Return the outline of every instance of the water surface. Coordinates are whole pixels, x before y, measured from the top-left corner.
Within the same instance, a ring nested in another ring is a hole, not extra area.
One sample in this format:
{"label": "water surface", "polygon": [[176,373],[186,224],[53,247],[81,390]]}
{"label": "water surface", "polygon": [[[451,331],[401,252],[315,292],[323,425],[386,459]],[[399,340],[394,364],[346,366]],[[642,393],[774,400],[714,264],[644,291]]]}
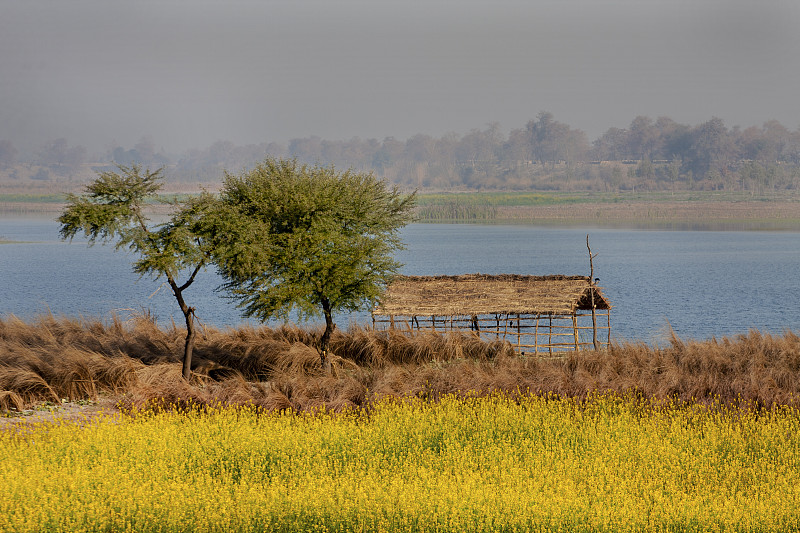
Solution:
{"label": "water surface", "polygon": [[[680,337],[702,339],[742,334],[753,328],[777,334],[800,329],[800,316],[795,311],[800,289],[800,279],[796,274],[800,259],[800,234],[787,232],[646,231],[573,228],[566,229],[513,225],[410,224],[402,233],[408,248],[399,253],[403,273],[413,275],[498,273],[589,275],[586,235],[590,235],[596,277],[612,305],[612,338],[662,343],[670,325]],[[161,323],[182,323],[182,316],[167,286],[131,273],[131,256],[108,245],[88,247],[84,241],[60,242],[56,221],[39,216],[1,216],[0,236],[20,242],[0,245],[0,315],[12,314],[27,319],[49,312],[59,315],[109,318],[113,312],[125,317],[146,310],[156,315]],[[212,269],[202,273],[185,294],[202,322],[219,327],[234,326],[247,322],[233,303],[213,291],[220,281]],[[369,322],[368,313],[336,317],[339,325],[345,327],[350,322]]]}

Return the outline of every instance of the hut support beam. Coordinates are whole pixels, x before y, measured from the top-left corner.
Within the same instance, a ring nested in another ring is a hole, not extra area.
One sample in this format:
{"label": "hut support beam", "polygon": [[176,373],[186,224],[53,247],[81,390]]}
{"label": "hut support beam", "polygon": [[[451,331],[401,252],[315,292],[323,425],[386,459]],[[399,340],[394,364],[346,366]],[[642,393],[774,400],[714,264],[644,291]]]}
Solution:
{"label": "hut support beam", "polygon": [[573,327],[573,336],[575,351],[579,351],[579,334],[578,329],[577,318],[576,314],[573,313],[572,317]]}

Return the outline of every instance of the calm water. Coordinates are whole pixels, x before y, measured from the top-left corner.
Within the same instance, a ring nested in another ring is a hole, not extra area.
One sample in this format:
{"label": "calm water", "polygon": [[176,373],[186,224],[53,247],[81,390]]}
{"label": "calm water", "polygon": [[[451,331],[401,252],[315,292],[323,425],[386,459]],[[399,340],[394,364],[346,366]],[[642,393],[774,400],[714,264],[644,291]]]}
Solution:
{"label": "calm water", "polygon": [[[681,338],[701,339],[742,334],[753,328],[779,334],[788,329],[800,331],[800,318],[796,303],[800,294],[800,234],[772,232],[704,232],[542,228],[527,226],[499,226],[415,224],[404,229],[406,248],[399,256],[405,274],[420,275],[473,273],[497,273],[589,275],[586,233],[596,254],[595,274],[612,304],[612,334],[614,338],[658,343],[664,340],[669,323]],[[113,311],[124,317],[147,308],[164,323],[183,321],[168,287],[146,278],[139,279],[131,271],[131,257],[108,246],[87,247],[84,242],[63,243],[58,238],[57,223],[44,217],[0,216],[0,236],[25,243],[0,244],[0,316],[11,314],[27,319],[46,312],[60,315],[108,318]],[[223,327],[247,322],[230,301],[213,292],[220,279],[209,269],[185,294],[203,323]],[[368,314],[336,317],[340,326],[369,320]]]}

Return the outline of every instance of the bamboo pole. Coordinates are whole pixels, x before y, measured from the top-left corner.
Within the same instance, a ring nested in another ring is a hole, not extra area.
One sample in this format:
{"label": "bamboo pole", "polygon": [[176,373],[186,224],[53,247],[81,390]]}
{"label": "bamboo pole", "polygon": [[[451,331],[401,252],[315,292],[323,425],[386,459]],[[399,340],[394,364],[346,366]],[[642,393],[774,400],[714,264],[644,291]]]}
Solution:
{"label": "bamboo pole", "polygon": [[573,328],[573,335],[574,341],[575,351],[578,351],[579,348],[578,345],[579,340],[578,336],[577,321],[577,317],[574,313],[572,316]]}
{"label": "bamboo pole", "polygon": [[598,348],[597,330],[596,311],[596,305],[594,295],[594,287],[593,259],[597,254],[592,254],[589,244],[589,236],[587,233],[586,242],[589,255],[590,269],[590,274],[589,281],[592,312],[593,334],[593,346],[596,351]]}

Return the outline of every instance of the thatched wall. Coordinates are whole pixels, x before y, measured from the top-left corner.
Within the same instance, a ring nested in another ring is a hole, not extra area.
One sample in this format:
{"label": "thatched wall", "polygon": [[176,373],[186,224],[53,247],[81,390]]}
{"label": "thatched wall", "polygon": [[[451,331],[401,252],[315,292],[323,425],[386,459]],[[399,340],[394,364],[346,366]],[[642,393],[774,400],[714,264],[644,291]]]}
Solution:
{"label": "thatched wall", "polygon": [[502,314],[524,314],[561,316],[574,314],[579,309],[588,310],[592,308],[592,293],[596,310],[606,310],[612,307],[599,288],[590,284],[590,278],[585,276],[529,276],[510,274],[496,275],[469,274],[454,276],[398,276],[386,291],[382,301],[374,311],[374,315],[439,316]]}

